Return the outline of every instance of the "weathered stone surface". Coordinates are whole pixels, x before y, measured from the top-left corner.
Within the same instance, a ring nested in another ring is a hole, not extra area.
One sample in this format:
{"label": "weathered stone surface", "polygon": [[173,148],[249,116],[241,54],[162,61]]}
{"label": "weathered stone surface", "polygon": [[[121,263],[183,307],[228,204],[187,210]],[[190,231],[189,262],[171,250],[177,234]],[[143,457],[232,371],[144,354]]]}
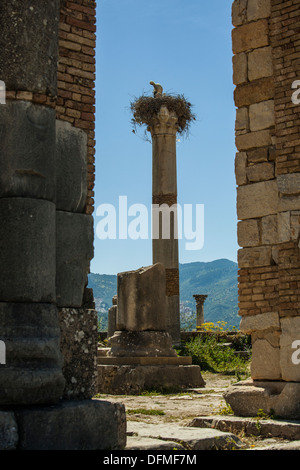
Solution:
{"label": "weathered stone surface", "polygon": [[275,122],[274,105],[274,100],[261,101],[263,102],[250,105],[249,109],[250,129],[252,131],[256,131],[269,128],[274,126]]}
{"label": "weathered stone surface", "polygon": [[73,212],[83,212],[86,204],[87,188],[87,134],[81,129],[74,128],[71,124],[65,121],[56,120],[56,204],[57,210],[61,210]]}
{"label": "weathered stone surface", "polygon": [[282,332],[280,338],[280,365],[281,369],[282,379],[288,381],[300,382],[300,352],[298,353],[300,349],[300,317],[286,317],[280,319],[281,326]]}
{"label": "weathered stone surface", "polygon": [[240,151],[244,151],[269,145],[272,143],[272,138],[270,130],[259,130],[261,131],[250,132],[246,134],[237,135],[235,140],[237,149]]}
{"label": "weathered stone surface", "polygon": [[256,49],[248,54],[248,77],[250,81],[251,81],[266,77],[271,77],[273,73],[272,52],[271,47],[264,47],[262,48]]}
{"label": "weathered stone surface", "polygon": [[40,407],[16,410],[16,414],[19,427],[19,450],[114,450],[123,449],[126,444],[126,417],[124,405],[117,403],[114,404],[106,401],[94,399],[92,400],[85,400],[65,402],[49,407]]}
{"label": "weathered stone surface", "polygon": [[238,152],[237,154],[236,152],[235,163],[235,173],[236,181],[237,185],[242,185],[247,183],[246,166],[247,168],[247,156],[246,152]]}
{"label": "weathered stone surface", "polygon": [[237,54],[232,57],[233,69],[233,82],[235,85],[239,85],[247,82],[248,76],[247,54],[245,53],[240,53],[238,54]]}
{"label": "weathered stone surface", "polygon": [[274,168],[274,164],[271,162],[262,162],[264,163],[260,163],[248,166],[247,171],[246,169],[247,177],[249,182],[253,182],[266,181],[274,178],[275,169]]}
{"label": "weathered stone surface", "polygon": [[234,0],[233,4],[232,5],[232,22],[234,26],[238,26],[246,22],[247,20],[247,0]]}
{"label": "weathered stone surface", "polygon": [[271,245],[276,244],[278,240],[277,216],[278,215],[274,214],[272,215],[263,217],[261,220],[261,224],[262,244],[265,245]]}
{"label": "weathered stone surface", "polygon": [[145,390],[157,390],[161,391],[172,390],[182,390],[187,388],[204,387],[205,383],[202,377],[200,367],[193,365],[167,365],[145,366],[121,365],[123,366],[111,365],[100,365],[98,368],[98,393],[121,394],[130,394],[134,395],[139,394]]}
{"label": "weathered stone surface", "polygon": [[46,199],[55,202],[55,110],[48,107],[33,104],[28,101],[7,101],[6,105],[1,107],[0,122],[0,197],[26,197]]}
{"label": "weathered stone surface", "polygon": [[[238,449],[243,443],[233,434],[229,432],[222,432],[218,430],[210,429],[193,428],[189,427],[174,425],[170,426],[168,423],[152,424],[147,424],[140,422],[129,422],[129,431],[137,433],[141,437],[150,437],[154,438],[158,436],[165,441],[173,440],[185,444],[185,448],[195,451],[208,450],[223,450]],[[176,449],[177,444],[175,444]]]}
{"label": "weathered stone surface", "polygon": [[247,334],[251,334],[255,331],[261,331],[271,329],[280,329],[279,315],[278,312],[266,312],[266,313],[255,315],[251,315],[243,316],[240,325],[240,330]]}
{"label": "weathered stone surface", "polygon": [[18,440],[18,432],[17,423],[15,419],[14,413],[10,411],[0,411],[0,450],[14,450],[17,448]]}
{"label": "weathered stone surface", "polygon": [[249,164],[254,163],[254,164],[257,163],[267,162],[268,160],[268,147],[260,147],[262,148],[257,148],[250,150],[247,151],[247,156],[248,162]]}
{"label": "weathered stone surface", "polygon": [[260,243],[260,239],[259,224],[257,219],[250,219],[252,220],[239,221],[237,227],[238,242],[239,246],[243,247],[258,246]]}
{"label": "weathered stone surface", "polygon": [[266,339],[262,339],[264,338],[252,341],[252,350],[251,373],[251,378],[254,380],[281,380],[281,371],[279,362],[280,358],[280,351],[279,347],[275,347]]}
{"label": "weathered stone surface", "polygon": [[55,207],[54,203],[42,200],[27,198],[0,198],[0,216],[1,220],[0,229],[0,300],[11,302],[55,302],[56,298],[55,285]]}
{"label": "weathered stone surface", "polygon": [[1,338],[6,344],[6,364],[0,367],[0,404],[27,404],[56,403],[61,397],[65,382],[62,373],[62,359],[60,349],[60,333],[57,310],[54,304],[38,303],[15,303],[1,302],[0,309]]}
{"label": "weathered stone surface", "polygon": [[263,19],[258,21],[242,25],[237,27],[232,30],[232,43],[233,53],[235,54],[257,48],[266,46],[269,44],[268,29],[268,24],[267,20]]}
{"label": "weathered stone surface", "polygon": [[296,420],[300,418],[300,384],[296,383],[279,381],[258,381],[250,379],[246,381],[239,382],[233,385],[225,392],[224,397],[226,401],[231,407],[237,416],[257,416],[259,410],[263,410],[267,414],[273,414],[279,418]]}
{"label": "weathered stone surface", "polygon": [[237,188],[237,213],[238,219],[242,220],[252,218],[256,218],[277,213],[278,207],[278,198],[277,183],[274,179],[269,181],[254,183],[250,185],[247,185]]}
{"label": "weathered stone surface", "polygon": [[154,330],[161,331],[166,329],[166,307],[165,268],[160,262],[154,265],[136,270],[118,274],[118,283],[117,287],[118,293],[118,300],[117,321],[116,326],[117,330],[137,331]]}
{"label": "weathered stone surface", "polygon": [[93,219],[91,215],[73,213],[61,211],[56,211],[56,281],[57,303],[59,307],[82,307],[84,289],[87,282],[87,277],[90,261],[93,257]]}
{"label": "weathered stone surface", "polygon": [[0,11],[0,26],[1,32],[0,45],[1,49],[0,72],[1,79],[6,83],[7,90],[18,90],[50,94],[56,97],[57,79],[58,45],[58,33],[59,11],[60,4],[59,0],[51,0],[45,3],[37,0],[25,0],[21,2],[14,0],[9,0],[1,4]]}
{"label": "weathered stone surface", "polygon": [[238,107],[247,106],[258,103],[262,101],[270,100],[274,98],[274,82],[273,77],[266,77],[243,85],[239,85],[234,91],[234,95],[235,105]]}
{"label": "weathered stone surface", "polygon": [[278,229],[278,243],[282,243],[285,242],[290,241],[291,236],[290,219],[290,212],[288,211],[286,212],[279,212],[277,215],[277,219],[278,219],[277,223]]}
{"label": "weathered stone surface", "polygon": [[110,344],[111,348],[108,354],[110,356],[122,357],[133,356],[152,356],[157,357],[161,356],[166,357],[168,356],[175,357],[177,352],[172,348],[172,340],[170,335],[165,331],[156,331],[115,331],[114,335],[110,339]]}
{"label": "weathered stone surface", "polygon": [[116,330],[116,326],[117,310],[117,305],[113,305],[108,311],[108,326],[107,337],[109,338],[113,335]]}
{"label": "weathered stone surface", "polygon": [[272,258],[272,252],[271,247],[262,246],[260,247],[249,247],[238,250],[238,262],[239,268],[253,267],[266,266],[270,266]]}
{"label": "weathered stone surface", "polygon": [[242,107],[244,108],[238,108],[236,111],[236,116],[235,127],[236,131],[240,131],[249,130],[249,123],[248,108],[246,107]]}
{"label": "weathered stone surface", "polygon": [[291,173],[289,174],[283,175],[279,175],[277,176],[278,188],[280,195],[284,196],[288,196],[299,195],[300,193],[300,173]]}
{"label": "weathered stone surface", "polygon": [[293,240],[297,240],[299,239],[300,227],[300,211],[291,211],[290,214],[290,238]]}
{"label": "weathered stone surface", "polygon": [[59,319],[61,334],[60,348],[64,358],[62,370],[66,383],[62,397],[66,399],[86,399],[91,398],[95,395],[97,388],[97,371],[98,319],[96,310],[88,309],[62,308],[59,312]]}
{"label": "weathered stone surface", "polygon": [[271,10],[271,0],[248,0],[247,5],[247,19],[248,21],[252,21],[257,20],[263,18],[267,18],[270,16]]}

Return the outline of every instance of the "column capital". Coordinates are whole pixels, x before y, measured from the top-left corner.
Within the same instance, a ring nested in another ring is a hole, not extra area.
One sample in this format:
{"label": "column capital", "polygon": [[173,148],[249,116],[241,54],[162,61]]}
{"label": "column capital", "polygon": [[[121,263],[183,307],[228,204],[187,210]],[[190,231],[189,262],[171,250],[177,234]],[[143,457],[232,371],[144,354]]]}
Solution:
{"label": "column capital", "polygon": [[196,303],[197,305],[201,305],[204,304],[205,301],[208,295],[193,295],[194,299],[195,297]]}
{"label": "column capital", "polygon": [[162,135],[167,134],[176,136],[178,129],[178,118],[177,114],[173,111],[169,111],[167,107],[162,105],[158,113],[155,115],[153,117],[151,124],[148,125],[148,130],[152,135]]}

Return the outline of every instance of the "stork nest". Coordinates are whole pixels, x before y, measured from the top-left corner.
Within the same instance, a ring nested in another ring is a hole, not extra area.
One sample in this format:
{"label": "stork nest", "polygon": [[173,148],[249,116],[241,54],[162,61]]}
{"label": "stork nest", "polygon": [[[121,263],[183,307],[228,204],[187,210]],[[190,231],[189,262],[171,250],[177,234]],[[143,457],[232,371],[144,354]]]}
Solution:
{"label": "stork nest", "polygon": [[133,117],[131,120],[135,133],[137,126],[150,125],[152,124],[155,117],[159,112],[161,107],[165,106],[169,112],[175,112],[178,118],[178,132],[180,135],[187,134],[190,126],[191,122],[196,120],[196,116],[191,111],[192,106],[190,102],[187,101],[183,95],[176,95],[162,94],[161,96],[153,97],[144,95],[131,102],[130,107]]}

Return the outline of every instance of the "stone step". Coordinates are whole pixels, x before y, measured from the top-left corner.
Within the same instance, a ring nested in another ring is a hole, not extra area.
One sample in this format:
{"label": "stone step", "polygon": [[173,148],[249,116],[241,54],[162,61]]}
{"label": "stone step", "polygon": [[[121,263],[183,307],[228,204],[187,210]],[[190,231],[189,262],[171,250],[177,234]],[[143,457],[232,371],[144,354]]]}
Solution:
{"label": "stone step", "polygon": [[162,424],[148,424],[143,422],[131,421],[127,421],[127,441],[126,450],[181,450],[230,450],[243,448],[243,444],[238,437],[230,432],[225,432],[210,428],[193,428],[166,423]]}
{"label": "stone step", "polygon": [[193,419],[189,425],[189,427],[209,428],[238,434],[242,433],[247,436],[259,436],[263,438],[274,437],[291,440],[300,440],[300,421],[296,421],[255,418],[249,418],[233,416],[220,416],[215,415],[211,416],[200,416]]}

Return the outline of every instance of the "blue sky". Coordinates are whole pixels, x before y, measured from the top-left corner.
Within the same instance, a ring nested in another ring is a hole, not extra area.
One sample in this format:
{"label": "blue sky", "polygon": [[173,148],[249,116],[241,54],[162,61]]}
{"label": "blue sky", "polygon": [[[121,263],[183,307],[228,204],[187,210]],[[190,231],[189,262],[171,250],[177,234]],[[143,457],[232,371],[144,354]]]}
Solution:
{"label": "blue sky", "polygon": [[[104,203],[114,205],[118,214],[119,196],[127,196],[128,206],[138,203],[143,204],[151,211],[152,193],[152,144],[143,139],[143,131],[133,134],[131,124],[130,102],[143,94],[152,94],[151,80],[162,84],[165,92],[183,94],[192,104],[197,120],[193,123],[188,137],[177,143],[177,179],[179,204],[204,205],[204,244],[201,250],[186,250],[184,238],[179,244],[179,263],[206,261],[224,258],[236,261],[237,246],[236,233],[236,187],[234,173],[234,159],[236,151],[234,139],[235,108],[233,100],[231,35],[231,0],[213,0],[209,2],[199,0],[100,0],[97,6],[96,93],[96,171],[95,194],[95,231],[101,217],[96,214],[97,207]],[[112,239],[99,240],[95,233],[95,255],[91,265],[91,272],[97,273],[114,274],[152,264],[151,240]]]}

